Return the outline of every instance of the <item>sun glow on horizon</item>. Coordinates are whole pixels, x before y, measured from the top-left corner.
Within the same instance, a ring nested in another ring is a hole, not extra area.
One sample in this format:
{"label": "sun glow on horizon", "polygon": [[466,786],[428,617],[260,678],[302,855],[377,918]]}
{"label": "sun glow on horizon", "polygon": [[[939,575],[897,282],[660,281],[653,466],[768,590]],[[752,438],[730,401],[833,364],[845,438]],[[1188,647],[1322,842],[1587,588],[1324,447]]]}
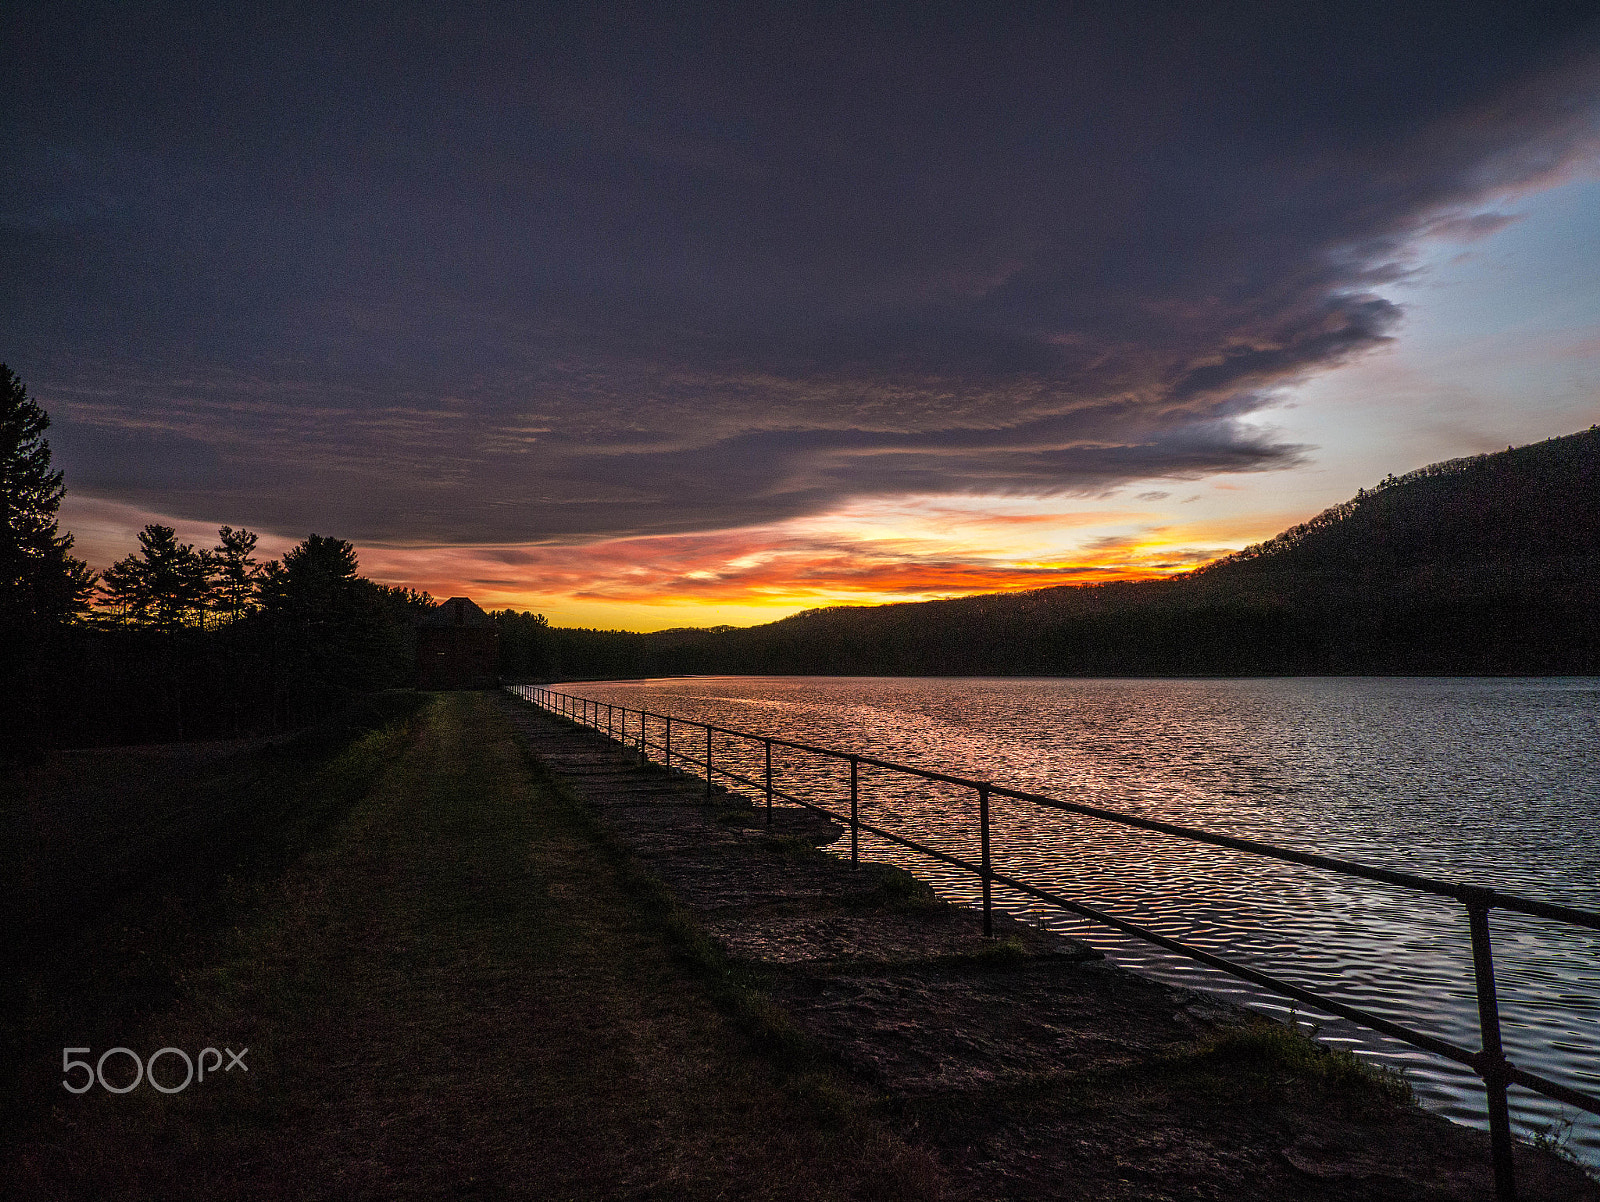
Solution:
{"label": "sun glow on horizon", "polygon": [[[1275,532],[1297,516],[1223,515],[1197,510],[1188,521],[1176,521],[1156,503],[1173,494],[1127,489],[1096,499],[926,496],[863,500],[839,510],[766,526],[688,534],[613,538],[585,544],[517,544],[486,546],[402,546],[357,544],[363,573],[384,583],[424,590],[436,596],[467,595],[486,608],[540,611],[555,625],[646,631],[688,626],[756,625],[812,608],[930,600],[1055,586],[1153,578],[1180,573]],[[218,523],[173,520],[112,502],[79,499],[74,507],[81,551],[99,568],[128,552],[142,523],[157,520],[176,527],[181,539],[209,546]],[[278,555],[298,539],[263,532],[264,556]]]}

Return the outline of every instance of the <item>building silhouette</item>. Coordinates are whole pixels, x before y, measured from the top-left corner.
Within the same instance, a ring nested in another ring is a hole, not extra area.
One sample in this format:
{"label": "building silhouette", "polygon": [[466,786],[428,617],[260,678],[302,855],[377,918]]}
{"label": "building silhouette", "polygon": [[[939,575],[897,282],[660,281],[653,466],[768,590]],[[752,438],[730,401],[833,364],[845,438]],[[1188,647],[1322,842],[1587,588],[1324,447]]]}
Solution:
{"label": "building silhouette", "polygon": [[482,689],[496,687],[498,680],[498,632],[494,620],[468,597],[453,597],[441,603],[419,620],[416,633],[416,665],[415,688],[422,690]]}

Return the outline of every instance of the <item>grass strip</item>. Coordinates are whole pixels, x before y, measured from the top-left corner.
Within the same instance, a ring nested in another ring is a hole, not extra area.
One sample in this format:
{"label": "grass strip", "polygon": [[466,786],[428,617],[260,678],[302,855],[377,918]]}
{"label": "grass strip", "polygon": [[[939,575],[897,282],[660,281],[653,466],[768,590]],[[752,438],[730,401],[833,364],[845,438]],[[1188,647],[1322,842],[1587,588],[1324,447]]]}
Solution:
{"label": "grass strip", "polygon": [[173,1000],[129,1018],[115,1040],[147,1055],[158,1047],[249,1046],[250,1069],[168,1096],[151,1090],[42,1097],[7,1151],[0,1191],[28,1197],[570,1197],[913,1198],[938,1196],[942,1181],[936,1160],[869,1120],[841,1123],[808,1048],[646,875],[635,872],[582,807],[533,770],[492,697],[460,693],[436,698],[410,731],[356,744],[320,778],[330,798],[347,785],[358,796],[202,955],[190,958]]}

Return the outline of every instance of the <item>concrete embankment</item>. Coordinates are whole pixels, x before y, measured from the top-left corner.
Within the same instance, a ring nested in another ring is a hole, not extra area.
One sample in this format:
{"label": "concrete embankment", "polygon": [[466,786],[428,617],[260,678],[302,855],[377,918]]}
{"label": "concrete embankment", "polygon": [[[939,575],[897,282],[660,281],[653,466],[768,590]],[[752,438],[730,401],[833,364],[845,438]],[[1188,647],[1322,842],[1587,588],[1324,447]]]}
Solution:
{"label": "concrete embankment", "polygon": [[[798,1031],[869,1092],[872,1111],[935,1153],[956,1196],[1040,1198],[1491,1199],[1494,1195],[1487,1136],[1417,1109],[1401,1083],[1217,999],[1151,981],[1109,965],[1081,945],[1004,919],[986,941],[976,912],[934,901],[894,871],[810,851],[842,831],[809,811],[780,807],[769,831],[763,808],[719,788],[707,799],[703,782],[643,766],[608,739],[509,700],[516,726],[538,761],[599,814],[610,836],[674,893],[696,922],[753,979]],[[1544,1149],[1523,1147],[1516,1161],[1521,1198],[1600,1198],[1600,1187]]]}

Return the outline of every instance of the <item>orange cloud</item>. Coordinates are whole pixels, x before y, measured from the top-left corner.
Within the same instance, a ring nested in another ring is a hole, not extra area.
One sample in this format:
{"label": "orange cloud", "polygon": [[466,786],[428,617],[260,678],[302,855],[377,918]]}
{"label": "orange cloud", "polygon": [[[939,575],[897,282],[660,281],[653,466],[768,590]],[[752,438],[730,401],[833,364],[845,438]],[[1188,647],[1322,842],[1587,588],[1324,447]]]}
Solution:
{"label": "orange cloud", "polygon": [[985,556],[915,540],[806,537],[768,528],[707,534],[613,540],[579,547],[363,548],[363,567],[378,577],[444,595],[467,592],[485,604],[602,614],[614,608],[672,610],[672,616],[627,623],[646,626],[686,624],[678,611],[728,607],[755,612],[749,620],[768,620],[815,605],[913,600],[1158,576],[1188,569],[1221,553],[1217,548],[1192,549],[1130,537],[1106,536],[1070,556],[1018,559]]}
{"label": "orange cloud", "polygon": [[[1183,571],[1269,533],[1255,522],[1203,521],[1176,526],[1159,514],[1120,508],[1063,512],[1036,502],[974,498],[909,499],[767,526],[692,534],[617,538],[584,545],[518,544],[487,546],[357,546],[363,571],[372,578],[445,596],[469,595],[488,608],[536,609],[558,624],[650,629],[684,625],[753,624],[821,605],[882,603],[1155,577]],[[134,549],[136,531],[147,520],[176,525],[181,536],[210,545],[215,525],[179,521],[119,504],[79,497],[70,508],[81,546],[97,568]],[[297,540],[265,532],[263,553],[277,555]]]}

